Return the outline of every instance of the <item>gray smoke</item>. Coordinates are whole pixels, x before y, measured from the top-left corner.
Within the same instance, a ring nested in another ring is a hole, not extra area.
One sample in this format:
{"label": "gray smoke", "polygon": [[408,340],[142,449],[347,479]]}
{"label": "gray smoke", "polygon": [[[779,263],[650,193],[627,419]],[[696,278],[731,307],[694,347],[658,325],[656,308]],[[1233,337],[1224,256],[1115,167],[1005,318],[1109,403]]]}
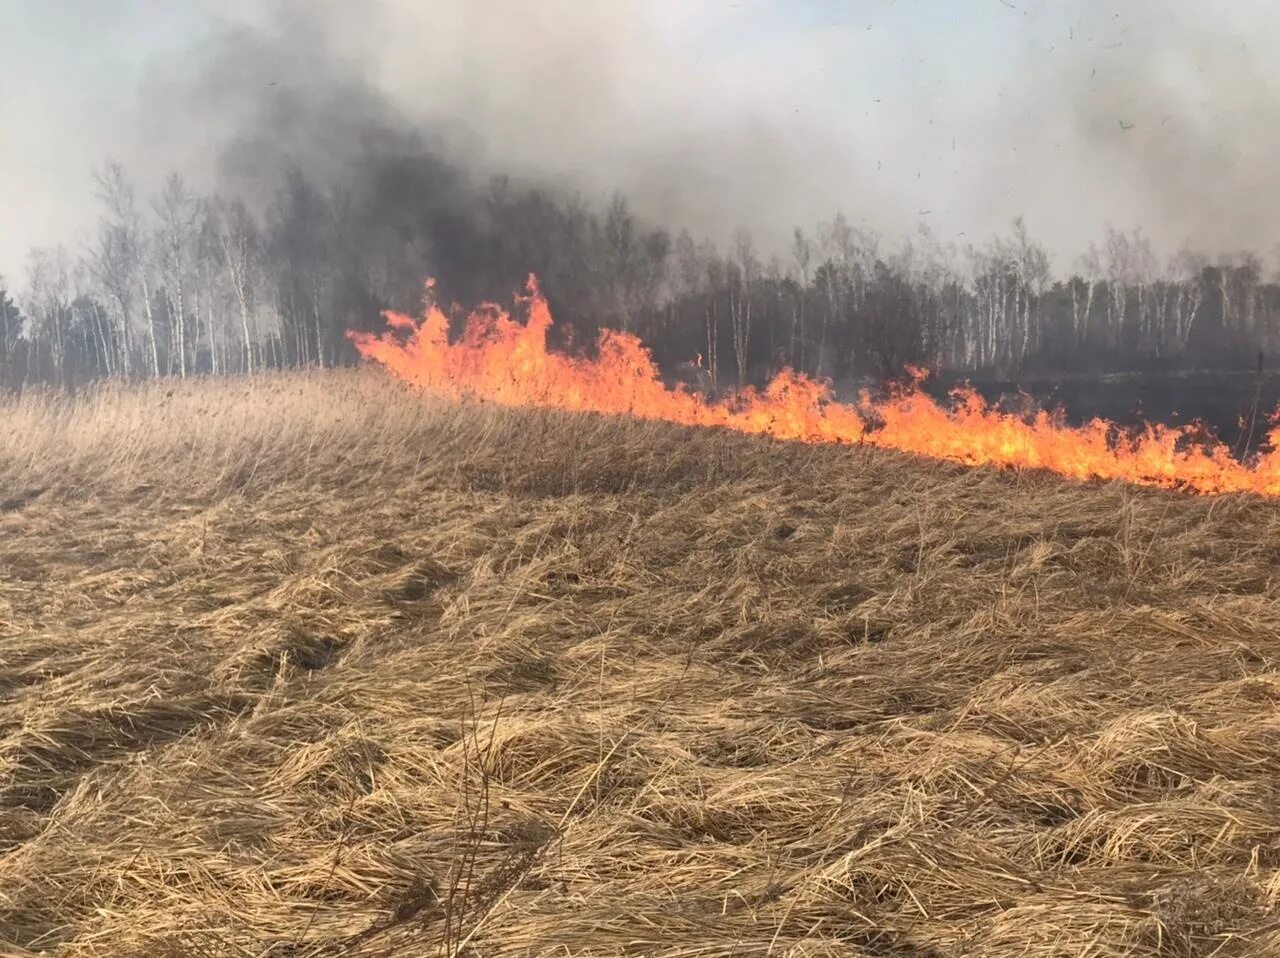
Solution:
{"label": "gray smoke", "polygon": [[[800,179],[799,170],[838,163],[840,152],[819,130],[800,136],[785,134],[745,87],[702,69],[656,32],[663,16],[680,17],[676,3],[663,15],[638,5],[490,0],[474,4],[381,2],[364,5],[277,2],[266,13],[238,18],[174,59],[157,63],[144,86],[145,141],[213,145],[215,181],[230,188],[253,191],[284,166],[296,165],[322,180],[346,170],[372,151],[424,146],[477,183],[494,174],[510,174],[598,200],[621,189],[650,220],[725,239],[740,224],[781,241],[794,222],[834,211],[827,171]],[[189,150],[169,164],[200,167],[200,157]]]}
{"label": "gray smoke", "polygon": [[1280,194],[1274,187],[1275,158],[1280,147],[1280,75],[1266,39],[1280,21],[1274,6],[1266,3],[1185,4],[1103,3],[1081,3],[1069,23],[1048,32],[1029,23],[1016,53],[1016,86],[1006,91],[1013,103],[994,139],[1025,147],[1029,162],[1005,167],[1012,195],[1026,206],[1034,224],[1047,231],[1064,222],[1067,235],[1093,230],[1105,219],[1124,229],[1140,225],[1166,253],[1185,243],[1215,255],[1249,249],[1270,255],[1277,240]]}
{"label": "gray smoke", "polygon": [[[619,188],[650,220],[723,240],[739,225],[752,229],[764,247],[784,245],[791,227],[829,217],[838,209],[892,237],[909,234],[921,218],[941,240],[963,247],[1024,214],[1032,234],[1050,245],[1060,273],[1108,222],[1123,229],[1141,225],[1166,254],[1188,242],[1212,254],[1248,247],[1270,253],[1280,196],[1271,186],[1280,108],[1276,67],[1263,42],[1278,19],[1267,2],[1082,2],[1068,10],[1051,0],[992,0],[988,3],[693,2],[597,3],[575,0],[441,2],[313,0],[196,0],[180,6],[141,0],[110,18],[89,1],[66,3],[91,19],[74,42],[125,45],[142,67],[125,97],[118,77],[41,108],[39,82],[26,94],[33,103],[0,105],[9,130],[68,144],[5,159],[16,209],[0,250],[0,270],[12,272],[16,245],[54,241],[40,230],[92,222],[89,183],[70,176],[107,156],[119,157],[147,192],[170,169],[182,169],[195,186],[266,196],[284,168],[298,166],[319,181],[336,180],[378,157],[428,153],[439,160],[442,180],[461,193],[497,172],[537,180],[596,200]],[[41,164],[60,173],[38,179]]]}

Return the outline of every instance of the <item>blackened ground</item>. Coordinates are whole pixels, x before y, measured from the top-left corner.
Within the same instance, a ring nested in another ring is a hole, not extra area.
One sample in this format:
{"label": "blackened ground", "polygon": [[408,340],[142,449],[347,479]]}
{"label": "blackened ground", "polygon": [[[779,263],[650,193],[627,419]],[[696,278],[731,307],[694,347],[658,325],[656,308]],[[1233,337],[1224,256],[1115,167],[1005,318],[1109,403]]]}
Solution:
{"label": "blackened ground", "polygon": [[[1069,423],[1079,425],[1097,416],[1127,426],[1136,426],[1145,422],[1184,425],[1200,422],[1232,449],[1255,451],[1266,435],[1270,413],[1280,406],[1280,373],[1237,372],[1122,374],[1106,376],[1039,378],[1024,378],[1016,381],[975,379],[968,382],[990,401],[999,401],[1013,409],[1023,408],[1025,395],[1044,408],[1063,410]],[[963,380],[945,377],[926,383],[926,391],[940,399]]]}

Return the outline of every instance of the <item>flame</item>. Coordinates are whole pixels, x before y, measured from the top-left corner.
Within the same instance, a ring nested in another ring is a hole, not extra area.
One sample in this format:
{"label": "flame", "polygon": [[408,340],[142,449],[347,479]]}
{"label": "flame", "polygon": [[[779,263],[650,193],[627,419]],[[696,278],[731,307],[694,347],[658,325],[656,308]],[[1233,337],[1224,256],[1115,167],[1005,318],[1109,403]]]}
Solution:
{"label": "flame", "polygon": [[[1240,492],[1280,495],[1280,452],[1261,453],[1248,462],[1238,461],[1220,441],[1197,441],[1191,428],[1152,425],[1128,431],[1099,418],[1076,428],[1044,410],[1026,418],[996,409],[970,388],[954,390],[952,405],[940,404],[919,389],[922,370],[909,369],[913,382],[876,401],[864,392],[857,403],[836,402],[828,385],[786,369],[761,390],[747,388],[723,400],[710,400],[682,385],[665,386],[648,349],[632,334],[608,330],[600,332],[596,358],[576,357],[548,350],[547,334],[553,323],[547,303],[532,275],[521,301],[529,320],[522,325],[497,306],[485,305],[470,314],[462,338],[450,343],[448,317],[434,304],[433,285],[429,281],[426,314],[420,321],[393,312],[386,315],[388,330],[380,335],[354,332],[347,334],[361,354],[414,385],[456,398],[478,398],[514,406],[538,406],[660,420],[691,426],[713,426],[809,443],[860,443],[968,464],[1049,470],[1079,480],[1113,480],[1214,494]],[[1280,425],[1268,432],[1267,447],[1280,447]]]}

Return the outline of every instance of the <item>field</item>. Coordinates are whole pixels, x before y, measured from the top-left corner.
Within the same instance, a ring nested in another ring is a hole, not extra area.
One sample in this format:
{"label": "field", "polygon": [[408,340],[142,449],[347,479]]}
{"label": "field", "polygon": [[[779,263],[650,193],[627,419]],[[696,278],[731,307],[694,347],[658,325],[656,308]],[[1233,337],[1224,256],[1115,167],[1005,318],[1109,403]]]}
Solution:
{"label": "field", "polygon": [[367,370],[24,397],[0,405],[0,954],[298,957],[311,955],[1280,956],[1280,502],[1247,497],[1197,497],[931,462],[868,448],[807,446],[658,424],[434,401]]}

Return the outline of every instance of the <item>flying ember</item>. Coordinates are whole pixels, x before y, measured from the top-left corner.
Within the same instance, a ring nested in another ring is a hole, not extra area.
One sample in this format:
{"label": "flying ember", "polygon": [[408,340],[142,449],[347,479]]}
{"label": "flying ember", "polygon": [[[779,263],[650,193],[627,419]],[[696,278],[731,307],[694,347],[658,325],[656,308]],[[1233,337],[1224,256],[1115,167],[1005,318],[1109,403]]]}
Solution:
{"label": "flying ember", "polygon": [[[1077,428],[1046,411],[1023,417],[997,409],[971,389],[956,389],[951,405],[941,404],[912,384],[876,400],[865,392],[856,404],[837,401],[827,385],[786,369],[761,390],[747,388],[725,399],[712,400],[682,385],[666,386],[647,347],[634,334],[602,330],[596,357],[576,357],[547,349],[547,336],[553,317],[532,275],[521,304],[529,315],[523,325],[498,307],[487,306],[471,313],[461,338],[450,342],[448,318],[435,304],[428,307],[422,320],[386,313],[387,331],[379,335],[354,332],[347,334],[362,355],[416,386],[458,398],[477,398],[514,406],[537,406],[661,420],[691,426],[718,426],[743,432],[814,443],[860,443],[964,463],[1049,470],[1076,479],[1115,480],[1212,494],[1245,492],[1280,496],[1280,452],[1267,451],[1240,462],[1223,443],[1193,438],[1192,429],[1153,424],[1131,431],[1097,418]],[[1280,425],[1269,432],[1264,449],[1280,447]]]}

